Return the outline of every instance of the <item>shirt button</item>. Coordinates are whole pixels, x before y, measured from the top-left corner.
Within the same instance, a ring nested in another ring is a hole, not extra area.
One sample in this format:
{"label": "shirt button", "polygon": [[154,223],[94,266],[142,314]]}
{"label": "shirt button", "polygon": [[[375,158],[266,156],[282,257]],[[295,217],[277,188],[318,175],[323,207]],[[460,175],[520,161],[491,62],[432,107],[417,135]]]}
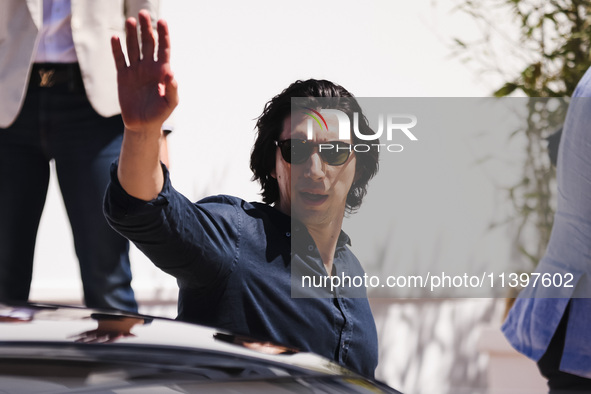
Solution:
{"label": "shirt button", "polygon": [[314,246],[312,245],[308,245],[308,251],[313,251],[314,250]]}
{"label": "shirt button", "polygon": [[290,237],[291,233],[290,232],[286,232],[285,235],[288,237]]}

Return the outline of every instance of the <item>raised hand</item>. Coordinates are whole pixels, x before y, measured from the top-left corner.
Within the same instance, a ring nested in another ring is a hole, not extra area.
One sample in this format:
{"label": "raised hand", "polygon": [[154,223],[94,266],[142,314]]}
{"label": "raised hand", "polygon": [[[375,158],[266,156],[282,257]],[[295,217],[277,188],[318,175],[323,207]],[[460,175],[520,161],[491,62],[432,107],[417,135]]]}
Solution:
{"label": "raised hand", "polygon": [[142,10],[138,15],[141,31],[141,52],[137,34],[137,23],[132,17],[126,21],[126,39],[129,64],[126,63],[119,38],[115,37],[111,40],[117,72],[119,98],[125,129],[117,173],[120,184],[129,195],[147,201],[156,198],[163,185],[163,174],[160,165],[160,153],[163,143],[162,125],[175,108],[178,102],[177,84],[170,67],[170,42],[167,24],[162,20],[157,22],[158,40],[158,51],[155,59],[155,39],[148,12]]}
{"label": "raised hand", "polygon": [[159,132],[163,123],[170,115],[178,103],[177,83],[170,67],[170,40],[167,23],[163,20],[159,20],[157,24],[158,40],[158,50],[155,58],[155,39],[148,11],[142,10],[138,16],[141,32],[141,51],[138,39],[136,19],[130,18],[126,21],[126,41],[129,64],[127,65],[119,38],[114,36],[111,40],[112,48],[117,70],[118,92],[123,120],[128,131],[137,132]]}

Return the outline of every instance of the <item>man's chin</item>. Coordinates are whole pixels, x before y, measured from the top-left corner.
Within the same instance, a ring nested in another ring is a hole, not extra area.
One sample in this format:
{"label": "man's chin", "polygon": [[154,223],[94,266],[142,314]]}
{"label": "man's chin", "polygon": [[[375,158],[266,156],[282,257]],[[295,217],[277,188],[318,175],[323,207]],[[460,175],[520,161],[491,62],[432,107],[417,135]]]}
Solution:
{"label": "man's chin", "polygon": [[319,224],[325,221],[325,217],[326,209],[312,208],[307,207],[307,208],[292,209],[291,216],[306,225],[306,226],[315,224]]}

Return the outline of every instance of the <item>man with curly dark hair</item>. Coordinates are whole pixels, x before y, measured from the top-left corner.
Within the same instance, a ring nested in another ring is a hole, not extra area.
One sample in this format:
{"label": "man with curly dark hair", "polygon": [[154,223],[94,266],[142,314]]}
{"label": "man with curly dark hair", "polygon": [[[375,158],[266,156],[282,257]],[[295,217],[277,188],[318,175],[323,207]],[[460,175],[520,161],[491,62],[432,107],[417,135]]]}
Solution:
{"label": "man with curly dark hair", "polygon": [[[108,221],[116,230],[136,244],[159,268],[177,278],[179,286],[179,319],[224,328],[238,334],[276,342],[322,355],[367,376],[373,376],[377,363],[377,333],[364,288],[353,297],[340,288],[322,288],[294,295],[294,277],[304,275],[329,278],[343,274],[363,277],[365,271],[348,247],[349,238],[341,229],[344,213],[359,208],[369,180],[377,172],[378,152],[359,153],[353,148],[359,136],[344,138],[337,132],[339,123],[334,113],[323,116],[324,124],[310,125],[306,113],[323,112],[322,98],[337,98],[336,109],[346,113],[353,111],[360,115],[359,133],[373,134],[352,95],[343,88],[328,81],[297,81],[269,102],[257,123],[258,137],[252,152],[251,165],[255,179],[261,182],[264,203],[247,202],[233,196],[215,196],[193,203],[172,188],[166,168],[159,161],[158,152],[162,137],[162,124],[178,103],[177,86],[169,65],[170,46],[166,22],[158,21],[157,61],[153,55],[156,45],[148,14],[143,12],[139,16],[142,45],[137,42],[135,20],[127,20],[127,64],[119,41],[113,37],[113,50],[118,72],[119,95],[125,127],[124,139],[119,162],[113,165],[105,202],[105,211]],[[309,97],[305,111],[291,111],[292,97]]]}
{"label": "man with curly dark hair", "polygon": [[[261,183],[263,201],[272,205],[279,201],[279,190],[277,181],[271,174],[275,167],[275,157],[267,153],[275,149],[276,142],[279,138],[283,123],[290,115],[292,98],[306,98],[307,106],[315,107],[318,111],[328,104],[331,104],[333,109],[338,109],[349,114],[356,112],[361,114],[362,110],[358,103],[346,89],[329,81],[312,79],[305,81],[296,81],[267,103],[262,114],[259,118],[256,125],[258,135],[251,154],[251,169],[253,173],[253,180],[257,180]],[[352,212],[359,208],[367,190],[368,182],[378,172],[378,153],[377,148],[356,155],[356,173],[357,177],[348,194],[346,208],[347,212]],[[359,125],[360,133],[366,135],[374,135],[366,120],[363,118]],[[364,142],[354,133],[352,135],[353,145]]]}

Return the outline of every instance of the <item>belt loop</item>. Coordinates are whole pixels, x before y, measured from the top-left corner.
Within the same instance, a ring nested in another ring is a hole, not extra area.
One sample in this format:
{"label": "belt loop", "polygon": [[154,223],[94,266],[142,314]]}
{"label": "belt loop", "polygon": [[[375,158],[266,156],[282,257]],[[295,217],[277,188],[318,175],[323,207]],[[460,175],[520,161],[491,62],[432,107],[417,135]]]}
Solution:
{"label": "belt loop", "polygon": [[73,66],[68,67],[67,71],[68,73],[68,88],[70,92],[74,92],[76,89],[77,80],[76,79],[76,73],[74,72],[75,68],[75,65],[71,65]]}
{"label": "belt loop", "polygon": [[72,65],[72,69],[71,71],[73,75],[72,80],[74,84],[74,86],[73,84],[75,90],[81,92],[85,92],[84,82],[82,77],[82,73],[80,68],[79,63],[75,63]]}

